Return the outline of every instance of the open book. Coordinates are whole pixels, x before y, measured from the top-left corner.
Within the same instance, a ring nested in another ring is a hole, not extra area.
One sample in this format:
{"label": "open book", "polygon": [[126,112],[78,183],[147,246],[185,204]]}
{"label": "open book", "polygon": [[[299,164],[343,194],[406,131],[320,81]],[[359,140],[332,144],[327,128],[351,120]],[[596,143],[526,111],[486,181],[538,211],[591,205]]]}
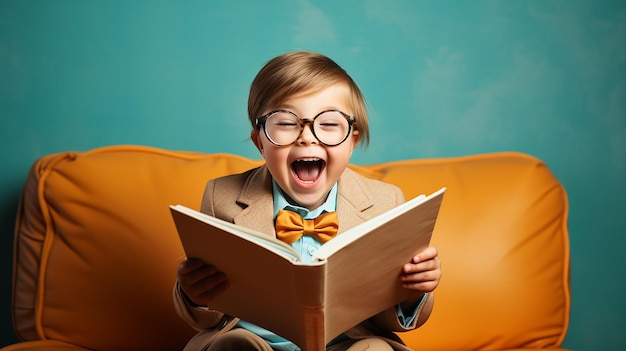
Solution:
{"label": "open book", "polygon": [[445,187],[428,196],[421,195],[340,234],[320,247],[315,253],[313,263],[302,263],[298,254],[292,247],[273,237],[210,216],[180,205],[169,206],[187,257],[200,259],[215,266],[225,274],[230,283],[229,289],[210,304],[211,308],[256,324],[292,341],[306,351],[324,350],[327,342],[366,319],[405,300],[418,298],[416,292],[402,287],[399,278],[404,264],[429,245],[445,189]]}

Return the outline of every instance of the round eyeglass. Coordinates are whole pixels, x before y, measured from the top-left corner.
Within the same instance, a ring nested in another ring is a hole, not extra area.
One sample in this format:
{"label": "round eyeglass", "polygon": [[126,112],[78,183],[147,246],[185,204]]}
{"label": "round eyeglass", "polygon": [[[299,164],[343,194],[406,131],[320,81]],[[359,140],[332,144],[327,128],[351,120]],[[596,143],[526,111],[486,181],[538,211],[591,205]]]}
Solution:
{"label": "round eyeglass", "polygon": [[352,130],[352,127],[356,120],[355,116],[350,116],[338,110],[326,110],[319,113],[312,119],[302,119],[292,111],[286,110],[276,110],[270,112],[263,116],[257,118],[256,123],[257,129],[263,127],[265,135],[269,141],[278,146],[285,146],[295,143],[303,131],[306,123],[309,123],[312,133],[319,142],[327,146],[335,146],[344,142],[349,136]]}

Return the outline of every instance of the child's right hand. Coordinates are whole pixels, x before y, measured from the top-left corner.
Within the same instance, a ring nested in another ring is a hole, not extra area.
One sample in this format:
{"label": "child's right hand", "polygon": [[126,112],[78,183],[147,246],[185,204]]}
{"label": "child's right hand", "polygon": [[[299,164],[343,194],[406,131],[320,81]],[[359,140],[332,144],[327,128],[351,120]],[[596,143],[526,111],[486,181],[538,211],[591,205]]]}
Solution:
{"label": "child's right hand", "polygon": [[180,264],[177,271],[177,276],[180,286],[191,302],[201,306],[208,305],[214,299],[223,293],[228,287],[229,283],[224,274],[216,269],[213,265],[207,264],[198,259],[187,259]]}

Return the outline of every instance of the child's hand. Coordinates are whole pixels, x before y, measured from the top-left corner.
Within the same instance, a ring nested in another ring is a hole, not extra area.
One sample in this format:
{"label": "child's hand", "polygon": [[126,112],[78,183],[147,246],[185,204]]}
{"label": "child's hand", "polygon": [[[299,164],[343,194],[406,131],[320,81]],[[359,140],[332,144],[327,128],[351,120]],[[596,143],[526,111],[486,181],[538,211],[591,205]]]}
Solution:
{"label": "child's hand", "polygon": [[225,275],[213,266],[197,259],[188,259],[180,264],[177,271],[177,277],[180,285],[183,291],[191,301],[197,305],[208,305],[214,299],[223,293],[228,287],[228,282]]}
{"label": "child's hand", "polygon": [[441,264],[438,255],[437,249],[433,247],[429,247],[413,257],[411,261],[403,266],[403,271],[401,275],[401,279],[402,283],[405,288],[419,291],[424,293],[431,292],[438,286],[441,276]]}

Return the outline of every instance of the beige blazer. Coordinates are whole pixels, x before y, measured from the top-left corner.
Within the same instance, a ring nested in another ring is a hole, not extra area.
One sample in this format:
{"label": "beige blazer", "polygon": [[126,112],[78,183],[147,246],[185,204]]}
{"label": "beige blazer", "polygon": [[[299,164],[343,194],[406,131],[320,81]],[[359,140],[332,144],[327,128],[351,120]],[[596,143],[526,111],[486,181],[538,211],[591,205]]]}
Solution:
{"label": "beige blazer", "polygon": [[[201,211],[222,219],[259,231],[268,235],[275,236],[271,176],[265,165],[237,175],[228,176],[208,181],[201,205]],[[339,225],[339,235],[344,231],[372,218],[404,202],[404,197],[401,190],[393,185],[362,177],[350,169],[346,169],[340,178],[338,185],[337,212]],[[207,345],[217,336],[233,328],[239,320],[235,317],[229,316],[206,307],[193,306],[183,294],[177,282],[174,288],[174,303],[178,314],[193,327],[201,332],[189,342],[187,349],[200,350]],[[406,328],[401,325],[394,308],[386,310],[345,332],[348,337],[358,339],[374,336],[383,336],[397,350],[409,350],[393,332],[412,330],[423,324],[429,317],[433,304],[433,294],[428,294],[418,313],[418,316],[410,327]]]}

